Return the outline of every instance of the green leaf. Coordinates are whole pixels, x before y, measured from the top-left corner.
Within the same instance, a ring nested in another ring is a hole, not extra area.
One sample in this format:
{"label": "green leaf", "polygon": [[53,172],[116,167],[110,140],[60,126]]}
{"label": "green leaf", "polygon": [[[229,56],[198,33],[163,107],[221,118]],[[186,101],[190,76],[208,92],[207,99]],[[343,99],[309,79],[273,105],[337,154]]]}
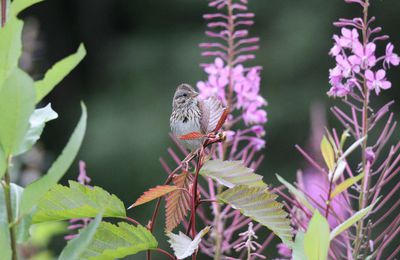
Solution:
{"label": "green leaf", "polygon": [[293,194],[300,203],[305,206],[312,212],[314,211],[314,208],[306,198],[306,197],[303,192],[302,192],[296,188],[282,177],[280,175],[276,174],[276,176],[279,182],[281,182],[289,191],[289,192]]}
{"label": "green leaf", "polygon": [[343,160],[352,152],[360,145],[362,144],[367,137],[367,135],[365,135],[365,136],[359,139],[352,144],[342,155],[338,160]]}
{"label": "green leaf", "polygon": [[315,210],[312,218],[308,226],[307,232],[304,236],[304,245],[305,253],[308,259],[309,260],[323,260],[327,259],[329,247],[330,240],[329,239],[329,225],[326,219],[320,214],[318,210]]}
{"label": "green leaf", "polygon": [[347,139],[350,135],[349,133],[349,129],[347,129],[342,133],[340,141],[340,147],[343,149],[345,143]]}
{"label": "green leaf", "polygon": [[219,200],[230,205],[235,209],[240,210],[242,214],[253,219],[273,231],[284,243],[290,247],[292,246],[292,230],[290,226],[290,221],[287,217],[288,215],[282,208],[284,205],[276,201],[277,195],[269,192],[267,189],[259,187],[251,187],[244,185],[239,185],[229,189],[218,195]]}
{"label": "green leaf", "polygon": [[[8,223],[2,221],[2,215],[7,213],[5,212],[0,212],[0,249],[1,255],[3,259],[11,259],[12,253],[9,235],[9,232]],[[0,202],[3,203],[3,201]]]}
{"label": "green leaf", "polygon": [[72,219],[77,218],[86,218],[95,217],[99,212],[103,212],[103,217],[126,217],[125,207],[122,201],[115,196],[110,194],[100,187],[89,187],[74,181],[69,181],[69,187],[57,185],[44,195],[44,196],[40,201],[33,215],[33,222],[35,223],[48,221]]}
{"label": "green leaf", "polygon": [[86,51],[84,45],[81,43],[76,53],[72,54],[53,65],[53,67],[48,70],[45,75],[43,79],[35,82],[36,92],[36,103],[39,103],[55,86],[75,68],[86,55]]}
{"label": "green leaf", "polygon": [[300,231],[299,230],[296,236],[293,248],[292,259],[295,260],[302,260],[307,259],[307,258],[304,251],[304,232]]}
{"label": "green leaf", "polygon": [[24,137],[23,142],[20,147],[16,153],[16,155],[21,154],[30,149],[36,142],[40,137],[43,131],[46,122],[50,121],[57,118],[58,114],[51,108],[50,102],[48,105],[42,108],[36,109],[30,117],[29,120],[29,128]]}
{"label": "green leaf", "polygon": [[232,161],[212,160],[208,160],[203,166],[199,173],[205,177],[213,178],[212,179],[229,188],[239,185],[244,185],[258,187],[264,187],[268,186],[262,181],[263,176],[254,173],[254,170],[249,168],[245,167],[241,161]]}
{"label": "green leaf", "polygon": [[329,171],[331,171],[334,169],[335,163],[335,158],[334,151],[331,144],[327,138],[325,137],[327,136],[323,136],[323,138],[321,142],[321,146],[320,148],[325,162],[328,167]]}
{"label": "green leaf", "polygon": [[6,79],[12,71],[13,72],[18,66],[18,61],[22,51],[21,35],[22,33],[23,22],[18,19],[14,17],[10,17],[4,27],[0,28],[0,87],[0,91],[2,87],[2,84]]}
{"label": "green leaf", "polygon": [[42,0],[14,0],[11,5],[12,10],[15,16],[19,14],[22,11],[31,6],[35,4],[44,1]]}
{"label": "green leaf", "polygon": [[[158,244],[154,237],[148,229],[140,225],[136,227],[127,223],[121,222],[116,225],[106,222],[101,222],[94,233],[90,238],[86,237],[83,241],[80,241],[82,236],[86,229],[83,230],[78,237],[72,240],[68,243],[67,248],[70,247],[68,254],[63,252],[58,260],[71,259],[89,259],[93,260],[97,259],[106,260],[113,260],[116,258],[122,258],[126,256],[135,254],[139,252],[157,248]],[[84,242],[84,248],[75,249]],[[73,242],[75,247],[70,246]]]}
{"label": "green leaf", "polygon": [[[20,204],[21,196],[23,192],[23,188],[15,184],[11,183],[10,185],[11,205],[12,210],[14,219],[13,217],[12,223],[16,221],[19,214],[20,208]],[[29,216],[20,220],[16,226],[15,231],[16,237],[18,242],[23,242],[27,240],[29,235],[28,230],[29,232],[30,222]],[[4,190],[2,185],[0,185],[0,213],[0,222],[8,223],[7,212],[6,204],[5,203]]]}
{"label": "green leaf", "polygon": [[64,234],[67,232],[67,222],[63,221],[53,221],[49,222],[46,222],[32,225],[31,229],[30,230],[31,236],[30,243],[31,243],[36,247],[46,248],[49,244],[54,236]]}
{"label": "green leaf", "polygon": [[0,145],[0,180],[1,180],[6,171],[7,167],[7,159]]}
{"label": "green leaf", "polygon": [[180,231],[178,235],[171,233],[173,232],[168,232],[166,233],[169,238],[171,238],[167,241],[169,242],[171,247],[174,251],[175,256],[179,259],[184,259],[190,256],[197,250],[202,238],[205,234],[207,234],[210,229],[209,225],[203,229],[195,236],[193,240],[189,237]]}
{"label": "green leaf", "polygon": [[18,150],[28,129],[29,122],[29,118],[34,109],[34,94],[33,81],[26,73],[19,69],[15,69],[3,83],[3,86],[0,91],[0,144],[6,156],[14,155]]}
{"label": "green leaf", "polygon": [[94,220],[91,221],[89,225],[85,228],[81,230],[80,235],[75,238],[69,241],[66,247],[64,248],[59,257],[59,260],[82,259],[81,256],[93,241],[97,230],[100,225],[102,219],[102,215],[103,214],[99,213]]}
{"label": "green leaf", "polygon": [[34,182],[28,185],[25,189],[22,197],[21,208],[22,213],[28,213],[51,188],[58,182],[68,169],[71,165],[78,152],[82,142],[85,133],[87,116],[86,109],[85,105],[82,102],[82,114],[80,120],[68,142],[61,154],[53,164],[45,176]]}
{"label": "green leaf", "polygon": [[9,234],[9,229],[7,212],[6,208],[6,204],[3,187],[4,186],[0,185],[0,248],[1,256],[5,259],[11,259],[12,252]]}
{"label": "green leaf", "polygon": [[353,177],[348,178],[335,187],[331,195],[331,199],[338,195],[342,192],[346,190],[353,185],[363,178],[364,174],[365,173],[362,173],[358,175]]}
{"label": "green leaf", "polygon": [[336,164],[334,171],[330,171],[328,175],[328,180],[332,180],[333,183],[335,183],[342,175],[345,169],[346,169],[347,163],[345,160],[339,159]]}
{"label": "green leaf", "polygon": [[375,204],[373,204],[357,212],[352,216],[336,227],[334,228],[330,234],[330,240],[332,240],[341,233],[353,225],[367,215],[372,209],[374,205]]}

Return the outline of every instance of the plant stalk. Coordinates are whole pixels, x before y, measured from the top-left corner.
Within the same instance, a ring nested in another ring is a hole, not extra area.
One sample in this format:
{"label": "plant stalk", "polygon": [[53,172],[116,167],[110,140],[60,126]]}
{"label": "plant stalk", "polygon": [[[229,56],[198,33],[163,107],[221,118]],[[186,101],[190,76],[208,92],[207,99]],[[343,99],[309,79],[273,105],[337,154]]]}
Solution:
{"label": "plant stalk", "polygon": [[7,0],[1,0],[1,27],[4,27],[6,22],[6,18],[7,4]]}
{"label": "plant stalk", "polygon": [[[362,136],[366,136],[368,133],[369,125],[368,117],[369,99],[369,90],[366,84],[366,79],[363,75],[363,83],[364,97],[362,117]],[[357,259],[360,252],[362,242],[364,236],[363,232],[364,226],[364,222],[362,218],[357,225],[356,232],[355,245],[353,253],[353,258]],[[368,182],[369,174],[364,174],[361,184],[361,189],[359,197],[359,210],[365,207],[368,197]],[[363,10],[363,26],[362,31],[363,43],[364,49],[368,42],[368,37],[367,33],[368,25],[368,14],[369,0],[365,0],[365,4]],[[362,143],[362,168],[364,172],[367,164],[366,154],[367,142],[367,136]]]}
{"label": "plant stalk", "polygon": [[[235,29],[233,15],[232,0],[227,0],[228,24],[228,32],[229,30],[228,37],[228,58],[227,65],[229,69],[228,79],[229,83],[228,88],[227,107],[232,107],[233,91],[233,81],[232,74],[234,58],[234,46],[235,42],[234,41],[233,36]],[[222,255],[222,239],[223,241],[222,233],[220,232],[222,224],[221,213],[221,208],[219,204],[216,205],[215,222],[215,247],[214,260],[220,260]],[[223,147],[223,152],[221,160],[224,160],[225,155],[227,150],[227,146],[224,142]],[[222,187],[217,185],[217,197],[222,191]]]}
{"label": "plant stalk", "polygon": [[10,179],[9,168],[11,164],[11,157],[10,155],[7,159],[7,164],[8,164],[6,172],[4,177],[3,188],[5,197],[5,201],[7,213],[7,218],[9,226],[9,234],[11,246],[12,254],[12,260],[17,260],[17,248],[15,232],[15,226],[11,224],[14,222],[13,212],[12,212],[11,191],[11,183]]}

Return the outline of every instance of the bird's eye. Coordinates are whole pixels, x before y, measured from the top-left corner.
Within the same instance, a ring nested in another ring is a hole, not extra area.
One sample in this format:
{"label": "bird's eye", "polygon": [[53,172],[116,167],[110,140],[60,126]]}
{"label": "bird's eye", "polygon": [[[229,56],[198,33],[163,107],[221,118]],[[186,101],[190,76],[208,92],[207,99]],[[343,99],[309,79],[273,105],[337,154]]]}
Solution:
{"label": "bird's eye", "polygon": [[185,93],[181,96],[186,97],[187,97],[187,94]]}

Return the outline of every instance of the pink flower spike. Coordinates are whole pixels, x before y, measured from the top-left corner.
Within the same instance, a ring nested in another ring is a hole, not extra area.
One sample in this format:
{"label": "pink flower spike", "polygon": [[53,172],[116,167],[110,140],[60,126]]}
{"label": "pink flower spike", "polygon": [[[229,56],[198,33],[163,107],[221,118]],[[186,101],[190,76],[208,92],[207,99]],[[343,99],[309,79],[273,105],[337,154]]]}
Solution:
{"label": "pink flower spike", "polygon": [[393,52],[394,48],[394,46],[392,43],[388,43],[386,47],[385,58],[384,63],[386,63],[390,68],[390,64],[395,65],[393,66],[398,66],[400,62],[400,60],[399,56],[395,53]]}
{"label": "pink flower spike", "polygon": [[365,72],[365,76],[367,80],[367,87],[371,90],[375,90],[375,92],[378,96],[381,90],[382,89],[389,89],[391,86],[391,82],[387,81],[385,78],[386,73],[385,70],[381,69],[375,73],[370,70],[368,70]]}

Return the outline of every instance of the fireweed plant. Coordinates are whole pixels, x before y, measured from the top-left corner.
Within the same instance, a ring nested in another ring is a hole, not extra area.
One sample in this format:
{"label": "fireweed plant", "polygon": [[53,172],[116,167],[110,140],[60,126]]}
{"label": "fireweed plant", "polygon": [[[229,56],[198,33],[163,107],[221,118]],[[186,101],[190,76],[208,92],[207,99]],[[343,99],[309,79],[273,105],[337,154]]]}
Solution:
{"label": "fireweed plant", "polygon": [[[381,107],[374,108],[371,101],[379,96],[381,92],[391,88],[391,83],[386,77],[386,72],[393,66],[399,66],[400,57],[394,53],[394,45],[388,41],[389,37],[381,34],[382,28],[373,26],[376,17],[369,17],[370,2],[366,0],[348,0],[344,2],[359,5],[363,16],[351,19],[341,19],[333,24],[340,29],[340,34],[333,36],[334,44],[329,53],[336,61],[335,67],[329,70],[329,82],[331,87],[327,94],[342,101],[344,107],[335,106],[330,109],[344,128],[341,135],[337,129],[327,130],[321,142],[321,151],[325,167],[320,162],[320,155],[312,156],[300,147],[296,146],[311,166],[306,172],[297,174],[297,188],[278,177],[291,193],[291,198],[278,190],[286,200],[292,223],[297,233],[293,250],[293,257],[307,257],[311,259],[377,259],[393,259],[398,256],[400,248],[398,241],[400,218],[398,212],[399,200],[390,206],[388,202],[398,196],[399,180],[400,143],[388,144],[397,124],[393,119],[394,115],[390,110],[391,101]],[[352,166],[346,159],[357,147],[361,147],[361,155],[358,163]],[[278,250],[283,258],[291,258],[291,249],[281,243]],[[319,254],[306,245],[311,241],[318,242]],[[351,137],[356,142],[344,149],[346,141]],[[379,46],[385,50],[381,55],[378,51]],[[299,246],[304,248],[304,252],[298,251]]]}
{"label": "fireweed plant", "polygon": [[[17,18],[18,13],[41,0],[1,0],[0,59],[0,231],[0,250],[2,259],[17,259],[24,254],[21,249],[30,238],[29,228],[54,221],[70,221],[70,229],[79,232],[66,236],[68,242],[58,259],[115,259],[145,251],[147,259],[152,259],[152,252],[160,253],[169,259],[196,259],[198,252],[215,259],[264,259],[265,249],[276,235],[281,241],[277,249],[282,258],[309,259],[394,259],[400,249],[395,239],[399,232],[400,217],[395,213],[400,202],[388,206],[388,201],[398,195],[399,150],[400,144],[388,145],[396,125],[389,110],[392,102],[374,110],[370,101],[392,85],[386,78],[386,71],[400,62],[387,36],[380,36],[381,27],[371,27],[375,19],[368,16],[369,0],[346,0],[361,6],[363,18],[340,19],[335,25],[341,28],[340,35],[334,35],[334,46],[329,53],[336,59],[336,65],[329,73],[331,88],[327,94],[343,101],[344,108],[333,107],[332,111],[345,128],[339,133],[337,129],[327,130],[322,140],[319,151],[312,154],[297,146],[300,152],[312,166],[297,175],[297,185],[293,185],[277,175],[282,186],[273,188],[263,183],[262,176],[255,173],[263,158],[260,154],[265,144],[263,124],[267,122],[266,101],[260,94],[260,66],[246,66],[247,61],[255,58],[254,51],[258,49],[258,38],[249,36],[248,27],[252,25],[254,14],[248,11],[247,0],[212,0],[207,3],[213,11],[205,16],[210,42],[199,44],[204,49],[203,56],[211,57],[211,62],[201,65],[208,78],[197,83],[201,98],[216,96],[225,105],[222,111],[207,110],[209,121],[208,133],[193,132],[174,138],[178,150],[168,149],[173,165],[161,158],[161,164],[167,174],[164,183],[146,191],[128,209],[156,200],[154,212],[146,225],[128,216],[124,203],[117,197],[97,186],[90,186],[84,163],[80,163],[79,181],[70,181],[68,186],[57,184],[73,162],[82,142],[86,127],[86,108],[82,103],[82,116],[63,151],[44,176],[23,188],[11,182],[13,158],[31,149],[41,135],[47,122],[58,117],[49,105],[42,104],[43,99],[86,55],[82,44],[77,52],[56,63],[40,80],[35,81],[17,66],[22,47],[21,37],[23,22]],[[153,234],[163,198],[165,202],[166,224],[162,225],[173,252],[161,249]],[[177,139],[204,139],[203,145],[196,151],[189,153],[179,143]],[[361,158],[356,166],[348,162],[349,157],[357,157],[357,150],[361,150]],[[376,47],[386,41],[384,52],[380,57]],[[259,232],[264,226],[272,231],[263,237]],[[381,230],[377,230],[385,221],[390,223]],[[388,154],[384,154],[385,146],[390,146]],[[279,193],[283,202],[277,201]],[[373,132],[378,132],[376,139]]]}

